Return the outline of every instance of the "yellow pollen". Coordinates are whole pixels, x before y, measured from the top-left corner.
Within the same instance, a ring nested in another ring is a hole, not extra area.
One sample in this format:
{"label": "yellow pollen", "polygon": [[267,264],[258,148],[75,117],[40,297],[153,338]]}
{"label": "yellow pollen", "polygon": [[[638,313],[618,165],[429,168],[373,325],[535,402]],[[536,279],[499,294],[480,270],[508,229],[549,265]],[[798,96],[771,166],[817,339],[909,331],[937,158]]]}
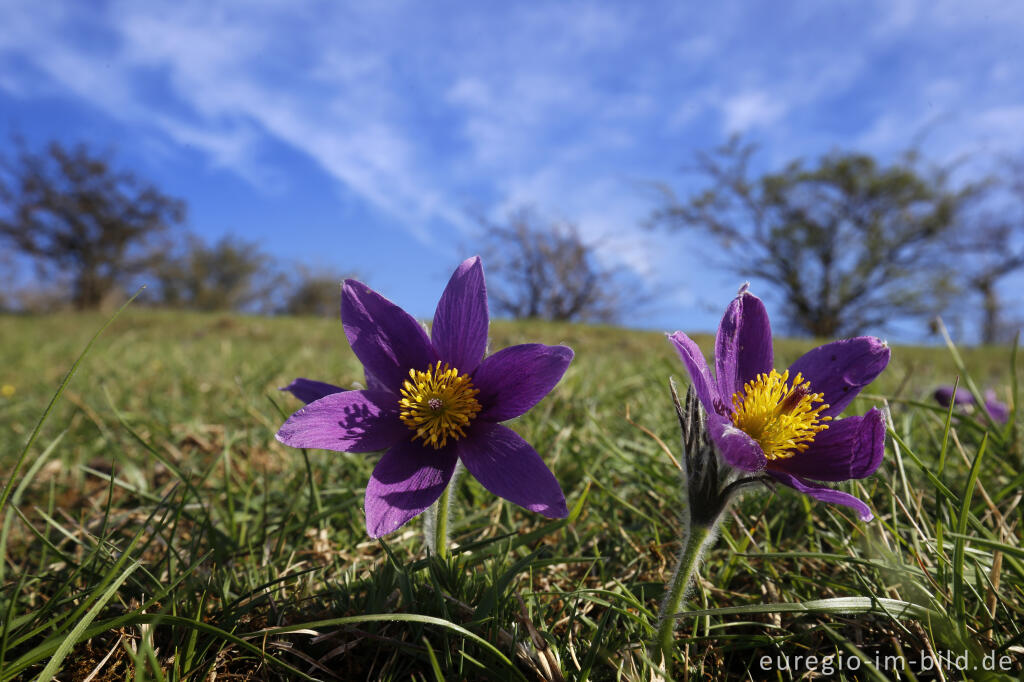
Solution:
{"label": "yellow pollen", "polygon": [[806,450],[817,434],[829,427],[826,423],[832,417],[819,415],[830,405],[823,403],[823,393],[810,393],[810,384],[798,372],[790,385],[788,370],[781,374],[773,369],[769,374],[762,373],[732,396],[734,411],[731,418],[735,426],[759,443],[768,461],[791,457],[797,453]]}
{"label": "yellow pollen", "polygon": [[449,437],[456,440],[465,436],[465,430],[481,409],[481,405],[474,397],[480,392],[473,385],[469,377],[439,361],[425,371],[409,370],[410,379],[404,382],[399,403],[401,421],[414,432],[413,439],[420,438],[436,450],[445,446]]}

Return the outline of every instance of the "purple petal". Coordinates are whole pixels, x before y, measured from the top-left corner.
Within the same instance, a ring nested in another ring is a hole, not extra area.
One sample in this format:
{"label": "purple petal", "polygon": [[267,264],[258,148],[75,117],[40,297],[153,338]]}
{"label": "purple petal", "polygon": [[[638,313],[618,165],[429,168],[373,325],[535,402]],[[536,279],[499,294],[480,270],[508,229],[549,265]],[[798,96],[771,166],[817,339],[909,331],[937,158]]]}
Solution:
{"label": "purple petal", "polygon": [[815,499],[826,503],[843,505],[854,509],[862,521],[869,521],[873,519],[873,515],[869,507],[858,498],[847,493],[822,486],[816,486],[787,473],[778,471],[768,471],[772,476],[780,482],[797,490]]}
{"label": "purple petal", "polygon": [[365,497],[365,508],[367,532],[374,539],[392,532],[422,512],[437,500],[451,479],[457,459],[454,448],[448,447],[437,450],[406,440],[396,444],[384,454],[376,466],[367,485]]}
{"label": "purple petal", "polygon": [[384,384],[364,368],[365,382],[366,388],[369,390],[374,390],[387,391],[388,389]]}
{"label": "purple petal", "polygon": [[535,450],[515,432],[501,425],[477,421],[468,437],[456,442],[456,451],[469,472],[489,491],[520,506],[550,518],[563,518],[569,515],[563,493],[556,479]]}
{"label": "purple petal", "polygon": [[712,381],[706,361],[697,344],[680,330],[669,336],[670,341],[674,344],[688,371],[692,385],[707,413],[711,414],[726,415],[731,413],[731,407],[726,405],[719,393],[717,387]]}
{"label": "purple petal", "polygon": [[287,391],[291,393],[297,398],[307,404],[315,401],[327,395],[344,391],[345,389],[328,383],[311,380],[299,377],[295,379],[287,386],[278,389],[282,391]]}
{"label": "purple petal", "polygon": [[297,411],[284,423],[276,435],[277,440],[290,447],[323,449],[347,452],[366,452],[386,449],[411,432],[400,421],[397,400],[392,393],[377,391],[344,391],[339,393],[333,393],[311,403]]}
{"label": "purple petal", "polygon": [[968,391],[961,388],[957,390],[954,398],[954,386],[942,386],[935,390],[933,397],[941,406],[948,407],[952,401],[959,405],[966,405],[974,403],[974,399]]}
{"label": "purple petal", "polygon": [[772,335],[767,312],[761,300],[754,295],[744,292],[735,298],[727,309],[718,329],[715,353],[716,373],[720,396],[727,401],[749,381],[761,374],[770,372],[773,367]]}
{"label": "purple petal", "polygon": [[708,431],[718,451],[725,461],[732,467],[746,471],[757,472],[765,469],[767,460],[761,446],[747,434],[733,425],[731,419],[712,413],[707,414],[707,425]]}
{"label": "purple petal", "polygon": [[874,408],[862,416],[854,416],[829,422],[829,428],[819,433],[807,449],[789,458],[771,461],[768,468],[774,471],[782,471],[806,478],[824,481],[840,481],[869,476],[875,472],[883,459],[885,430],[881,412]]}
{"label": "purple petal", "polygon": [[480,392],[476,397],[483,408],[478,417],[495,423],[523,415],[546,396],[561,379],[574,356],[573,351],[566,346],[549,346],[541,344],[523,344],[506,348],[491,355],[482,362],[472,378],[473,384]]}
{"label": "purple petal", "polygon": [[453,274],[438,303],[431,329],[431,338],[440,358],[463,373],[471,373],[478,367],[486,351],[489,317],[485,282],[480,257],[474,257],[464,261]]}
{"label": "purple petal", "polygon": [[437,360],[436,354],[422,326],[406,312],[374,291],[357,281],[349,279],[345,281],[342,294],[342,317],[344,329],[353,351],[368,373],[377,379],[388,390],[396,394],[407,377],[410,369],[424,370]]}
{"label": "purple petal", "polygon": [[791,380],[798,372],[809,382],[811,391],[824,394],[824,401],[830,407],[822,412],[822,416],[837,416],[853,400],[863,387],[871,383],[887,366],[890,356],[889,346],[878,338],[865,336],[833,342],[811,350],[796,361],[789,369]]}
{"label": "purple petal", "polygon": [[998,400],[995,391],[989,389],[985,394],[985,406],[993,420],[1003,423],[1007,422],[1009,418],[1009,410],[1008,405]]}

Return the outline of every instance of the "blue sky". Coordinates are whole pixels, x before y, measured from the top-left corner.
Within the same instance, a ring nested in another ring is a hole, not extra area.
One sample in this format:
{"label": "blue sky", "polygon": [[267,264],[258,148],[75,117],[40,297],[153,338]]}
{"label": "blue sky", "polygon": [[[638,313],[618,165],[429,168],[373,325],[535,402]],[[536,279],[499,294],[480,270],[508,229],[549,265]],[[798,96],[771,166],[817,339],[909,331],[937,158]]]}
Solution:
{"label": "blue sky", "polygon": [[112,150],[121,162],[189,203],[189,229],[215,237],[228,232],[256,241],[285,260],[362,273],[369,284],[419,316],[429,316],[446,278],[480,235],[475,213],[498,218],[520,204],[533,204],[546,215],[575,220],[609,263],[630,268],[658,293],[659,304],[626,320],[630,325],[658,329],[710,330],[740,282],[701,263],[698,240],[645,230],[640,226],[656,205],[649,183],[666,180],[685,190],[681,166],[736,131],[761,144],[764,168],[842,147],[892,157],[921,134],[926,155],[941,162],[967,153],[978,159],[1024,151],[1024,5],[1004,2],[881,1],[576,3],[256,2],[51,2],[4,0],[0,10],[0,134],[19,133],[35,144],[54,138]]}

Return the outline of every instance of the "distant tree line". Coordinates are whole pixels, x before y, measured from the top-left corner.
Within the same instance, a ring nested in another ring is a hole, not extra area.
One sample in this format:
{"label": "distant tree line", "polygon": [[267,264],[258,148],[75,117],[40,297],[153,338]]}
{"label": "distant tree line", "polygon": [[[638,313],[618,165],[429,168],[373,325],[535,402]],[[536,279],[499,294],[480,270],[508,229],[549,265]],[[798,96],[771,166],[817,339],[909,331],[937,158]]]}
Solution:
{"label": "distant tree line", "polygon": [[[769,173],[753,171],[756,147],[735,138],[723,146],[697,155],[696,182],[680,193],[665,183],[649,227],[699,235],[698,257],[756,283],[781,302],[789,333],[828,337],[846,336],[885,328],[893,319],[930,321],[936,314],[974,315],[984,343],[1006,341],[1020,325],[1004,310],[1008,277],[1024,272],[1024,162],[1007,165],[998,176],[971,183],[953,182],[954,168],[928,165],[913,150],[888,163],[857,152],[833,152],[810,162],[798,158]],[[144,281],[150,286],[145,301],[152,305],[207,310],[241,310],[269,314],[337,315],[341,273],[281,264],[254,243],[230,235],[211,243],[184,230],[185,205],[130,173],[115,169],[108,158],[80,145],[68,148],[56,142],[35,153],[18,141],[13,155],[0,157],[0,305],[9,309],[94,308]],[[533,209],[519,208],[499,222],[481,220],[481,236],[473,249],[484,255],[494,312],[518,318],[620,322],[650,299],[641,280],[609,262],[599,242],[586,240],[572,222],[545,220]],[[35,286],[20,290],[2,275],[27,260],[36,272]]]}
{"label": "distant tree line", "polygon": [[[54,141],[41,151],[30,151],[22,141],[14,141],[14,154],[0,157],[0,249],[5,255],[0,264],[8,273],[0,299],[0,306],[14,310],[43,311],[64,307],[85,311],[125,297],[125,292],[145,282],[148,287],[140,302],[150,305],[201,310],[235,310],[274,314],[337,315],[340,285],[343,274],[282,265],[253,242],[227,235],[212,243],[182,229],[186,214],[185,202],[166,195],[132,173],[115,169],[109,158],[81,144],[70,148]],[[18,286],[10,273],[16,269],[18,256],[32,265],[35,277],[31,286]]]}
{"label": "distant tree line", "polygon": [[[212,243],[184,230],[185,204],[129,173],[114,169],[109,159],[83,145],[67,148],[55,141],[37,153],[16,142],[16,155],[0,159],[0,245],[13,247],[12,253],[32,262],[36,277],[32,287],[4,287],[0,307],[42,312],[64,306],[86,311],[123,297],[126,291],[145,281],[148,288],[140,302],[155,306],[201,310],[239,310],[270,314],[336,316],[339,308],[339,286],[345,275],[300,265],[286,268],[253,242],[227,235]],[[611,286],[629,282],[628,273],[600,261],[595,244],[585,241],[574,224],[546,222],[525,207],[512,213],[507,224],[484,223],[484,237],[473,248],[485,254],[497,314],[557,320],[613,321],[642,302],[641,286]],[[0,267],[11,271],[16,260],[8,256]]]}

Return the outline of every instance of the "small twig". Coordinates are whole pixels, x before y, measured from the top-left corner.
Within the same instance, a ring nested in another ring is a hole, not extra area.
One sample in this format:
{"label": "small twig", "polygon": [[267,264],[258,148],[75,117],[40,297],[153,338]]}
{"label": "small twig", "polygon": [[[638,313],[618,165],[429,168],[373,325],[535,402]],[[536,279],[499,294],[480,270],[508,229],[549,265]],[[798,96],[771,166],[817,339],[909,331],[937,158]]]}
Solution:
{"label": "small twig", "polygon": [[96,677],[119,646],[120,646],[123,639],[123,635],[121,635],[114,644],[105,656],[89,674],[88,676],[83,679],[83,682],[91,682]]}

